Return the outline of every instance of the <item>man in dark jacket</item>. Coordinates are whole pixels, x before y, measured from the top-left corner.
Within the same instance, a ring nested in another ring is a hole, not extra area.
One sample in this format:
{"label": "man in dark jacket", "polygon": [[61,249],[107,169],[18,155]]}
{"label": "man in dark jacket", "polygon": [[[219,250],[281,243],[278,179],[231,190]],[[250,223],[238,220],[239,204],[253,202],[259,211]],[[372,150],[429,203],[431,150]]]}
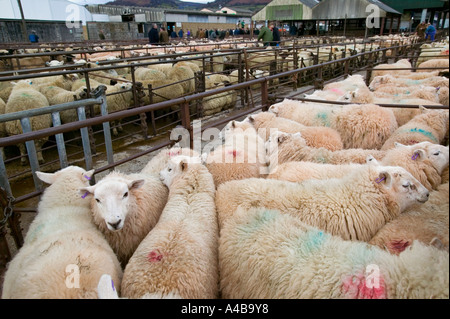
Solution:
{"label": "man in dark jacket", "polygon": [[151,29],[148,34],[149,39],[149,43],[152,44],[158,44],[159,42],[159,34],[157,29],[157,25],[155,24],[154,23]]}
{"label": "man in dark jacket", "polygon": [[275,25],[272,30],[273,38],[273,43],[272,41],[271,46],[279,46],[280,44],[281,37],[280,36],[279,30]]}

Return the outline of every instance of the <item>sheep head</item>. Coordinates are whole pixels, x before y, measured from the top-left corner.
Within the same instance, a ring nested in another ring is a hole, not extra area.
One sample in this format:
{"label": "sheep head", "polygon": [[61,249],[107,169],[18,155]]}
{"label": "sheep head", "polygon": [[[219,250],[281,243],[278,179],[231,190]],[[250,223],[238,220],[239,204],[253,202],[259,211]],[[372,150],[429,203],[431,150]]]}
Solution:
{"label": "sheep head", "polygon": [[134,201],[134,197],[133,193],[144,184],[145,180],[141,179],[134,180],[124,175],[112,173],[93,186],[81,188],[80,192],[84,194],[83,196],[93,196],[93,200],[91,202],[92,209],[97,218],[100,218],[104,220],[107,228],[111,231],[118,231],[123,228],[127,215],[131,205]]}

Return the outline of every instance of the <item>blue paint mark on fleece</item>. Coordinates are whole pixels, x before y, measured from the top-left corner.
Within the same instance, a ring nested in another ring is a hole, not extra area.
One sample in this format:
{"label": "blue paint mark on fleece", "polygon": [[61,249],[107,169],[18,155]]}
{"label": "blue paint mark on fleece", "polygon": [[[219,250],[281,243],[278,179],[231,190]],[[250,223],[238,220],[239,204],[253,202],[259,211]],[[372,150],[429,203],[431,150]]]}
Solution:
{"label": "blue paint mark on fleece", "polygon": [[280,214],[276,211],[266,210],[265,211],[259,214],[255,214],[251,220],[247,223],[243,225],[240,227],[243,232],[247,234],[250,234],[256,231],[262,227],[266,224],[276,219],[276,217]]}
{"label": "blue paint mark on fleece", "polygon": [[322,124],[323,125],[329,127],[330,125],[328,119],[328,114],[324,112],[319,112],[321,113],[317,113],[316,118],[320,120]]}
{"label": "blue paint mark on fleece", "polygon": [[425,136],[430,139],[431,139],[437,143],[439,143],[438,139],[430,132],[422,129],[416,128],[412,128],[414,129],[410,129],[409,132],[414,133],[419,133]]}
{"label": "blue paint mark on fleece", "polygon": [[296,241],[296,246],[299,253],[304,257],[310,255],[319,250],[324,243],[332,236],[318,229],[309,229],[304,231]]}

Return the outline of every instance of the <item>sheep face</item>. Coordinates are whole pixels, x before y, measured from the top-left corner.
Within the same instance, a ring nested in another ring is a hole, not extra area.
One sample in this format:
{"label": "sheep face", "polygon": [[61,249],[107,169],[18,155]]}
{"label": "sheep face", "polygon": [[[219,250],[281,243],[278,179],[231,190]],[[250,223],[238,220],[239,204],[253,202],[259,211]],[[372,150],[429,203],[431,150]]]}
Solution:
{"label": "sheep face", "polygon": [[54,173],[47,173],[36,171],[36,175],[39,179],[48,184],[53,184],[59,179],[66,178],[72,178],[81,181],[83,185],[88,186],[91,178],[95,170],[85,171],[83,168],[75,166],[69,166]]}
{"label": "sheep face", "polygon": [[128,212],[133,202],[134,197],[133,192],[144,184],[144,180],[130,180],[123,178],[105,178],[93,186],[81,189],[81,192],[86,192],[84,196],[93,195],[95,201],[92,201],[92,203],[94,214],[98,214],[100,218],[104,220],[108,229],[111,231],[118,231],[122,229],[124,225]]}
{"label": "sheep face", "polygon": [[160,179],[169,189],[175,179],[180,176],[183,172],[187,170],[188,166],[189,158],[188,156],[179,155],[181,156],[176,156],[172,158],[168,161],[168,163],[164,169],[160,172]]}
{"label": "sheep face", "polygon": [[449,165],[449,147],[443,146],[438,144],[434,144],[427,141],[408,146],[399,143],[395,143],[395,148],[402,148],[407,147],[412,150],[412,160],[423,160],[428,159],[439,174],[442,174],[443,170]]}
{"label": "sheep face", "polygon": [[388,75],[383,75],[385,76],[376,76],[372,81],[369,86],[369,90],[372,91],[374,91],[378,89],[381,85],[391,83],[392,81],[391,82],[392,77]]}
{"label": "sheep face", "polygon": [[400,211],[404,211],[413,205],[419,203],[425,203],[429,197],[429,191],[415,178],[406,170],[404,168],[395,166],[378,166],[377,168],[378,178],[374,181],[394,196],[400,208]]}
{"label": "sheep face", "polygon": [[275,154],[278,150],[281,145],[289,140],[296,140],[302,143],[306,146],[306,142],[302,136],[300,132],[294,133],[294,134],[282,132],[283,131],[274,131],[276,132],[272,133],[268,139],[265,144],[266,155],[269,156]]}

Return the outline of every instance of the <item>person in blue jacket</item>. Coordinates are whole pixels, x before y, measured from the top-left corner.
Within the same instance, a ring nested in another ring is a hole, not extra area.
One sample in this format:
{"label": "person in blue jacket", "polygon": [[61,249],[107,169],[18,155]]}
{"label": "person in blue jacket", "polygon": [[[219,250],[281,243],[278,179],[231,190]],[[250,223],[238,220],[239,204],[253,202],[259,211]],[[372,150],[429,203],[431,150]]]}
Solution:
{"label": "person in blue jacket", "polygon": [[35,31],[32,31],[30,35],[29,34],[29,39],[31,43],[38,43],[39,41],[39,37],[36,33]]}
{"label": "person in blue jacket", "polygon": [[429,36],[430,38],[430,39],[433,43],[435,39],[436,29],[431,23],[428,23],[427,30],[426,28],[425,35],[426,33],[425,40],[427,40]]}
{"label": "person in blue jacket", "polygon": [[182,29],[180,29],[178,33],[179,38],[183,38],[184,33]]}

